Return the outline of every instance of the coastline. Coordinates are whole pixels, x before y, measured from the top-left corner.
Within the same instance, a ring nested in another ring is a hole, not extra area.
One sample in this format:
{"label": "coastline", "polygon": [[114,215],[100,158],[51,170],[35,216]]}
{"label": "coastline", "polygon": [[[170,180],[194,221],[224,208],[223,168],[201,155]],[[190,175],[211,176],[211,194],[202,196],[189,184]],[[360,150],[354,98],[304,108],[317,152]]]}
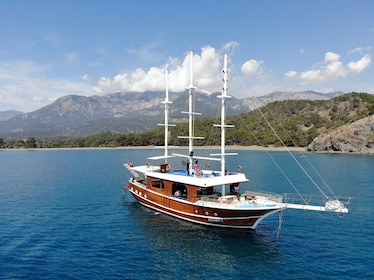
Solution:
{"label": "coastline", "polygon": [[[271,152],[298,152],[302,153],[304,152],[309,153],[332,154],[344,154],[367,155],[374,155],[374,153],[354,152],[332,151],[311,151],[306,147],[284,147],[270,146],[266,147],[254,145],[250,146],[242,146],[235,145],[231,146],[226,146],[226,150],[258,151]],[[146,149],[150,150],[155,149],[163,149],[163,146],[127,146],[125,147],[76,147],[54,148],[8,148],[0,149],[0,153],[3,151],[35,151],[42,150],[46,151],[61,150],[142,150]],[[221,146],[195,146],[194,149],[197,150],[205,149],[206,150],[219,150]],[[188,146],[169,146],[169,150],[188,149]]]}
{"label": "coastline", "polygon": [[[104,149],[108,150],[112,150],[117,149],[117,150],[146,149],[163,149],[163,146],[127,146],[125,147],[80,147],[58,148],[26,148],[0,149],[0,151],[20,151],[25,150],[23,151],[44,150],[104,150]],[[284,151],[299,152],[303,152],[307,151],[307,147],[277,147],[273,146],[265,147],[255,145],[249,146],[242,146],[235,145],[231,146],[226,146],[226,150],[242,150],[265,151]],[[208,149],[220,149],[220,146],[195,146],[194,148],[195,150]],[[188,149],[188,146],[169,146],[169,149]]]}

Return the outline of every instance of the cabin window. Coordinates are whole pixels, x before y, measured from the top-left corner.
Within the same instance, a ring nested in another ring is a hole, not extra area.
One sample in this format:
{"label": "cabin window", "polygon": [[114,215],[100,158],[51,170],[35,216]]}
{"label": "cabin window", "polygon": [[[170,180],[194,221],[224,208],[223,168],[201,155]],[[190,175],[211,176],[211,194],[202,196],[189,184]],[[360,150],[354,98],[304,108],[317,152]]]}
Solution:
{"label": "cabin window", "polygon": [[158,179],[154,179],[153,181],[152,179],[152,187],[160,189],[164,189],[164,183],[163,181]]}
{"label": "cabin window", "polygon": [[183,184],[175,182],[174,182],[172,186],[172,191],[173,197],[179,190],[180,198],[188,199],[187,198],[187,187]]}

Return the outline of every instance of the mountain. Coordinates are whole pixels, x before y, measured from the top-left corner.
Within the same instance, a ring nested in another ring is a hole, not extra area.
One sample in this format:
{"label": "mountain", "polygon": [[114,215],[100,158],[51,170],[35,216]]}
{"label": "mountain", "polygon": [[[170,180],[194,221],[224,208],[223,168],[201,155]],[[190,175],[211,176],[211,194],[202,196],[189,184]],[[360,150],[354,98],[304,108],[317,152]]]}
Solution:
{"label": "mountain", "polygon": [[[46,139],[57,136],[72,137],[92,135],[104,131],[110,131],[121,133],[139,132],[154,129],[158,123],[163,122],[163,107],[161,103],[164,99],[164,92],[148,92],[117,93],[91,97],[71,95],[61,97],[51,104],[33,112],[23,114],[19,114],[5,120],[0,120],[0,138],[9,139],[20,139],[31,137]],[[275,101],[297,99],[320,100],[329,99],[334,96],[344,94],[340,92],[328,94],[308,91],[304,92],[274,92],[261,97],[240,99],[234,97],[229,100],[231,109],[226,113],[233,115],[249,111]],[[218,92],[213,94],[195,94],[195,112],[201,112],[204,117],[212,117],[218,115],[220,103],[217,99]],[[170,122],[175,123],[187,120],[186,115],[181,115],[180,111],[188,111],[188,93],[170,93],[170,98],[173,103],[170,109]]]}
{"label": "mountain", "polygon": [[337,91],[329,93],[321,93],[313,91],[293,92],[284,92],[276,91],[278,92],[273,92],[268,94],[268,95],[263,96],[262,99],[273,99],[273,101],[288,100],[327,100],[344,94],[343,92],[339,91]]}
{"label": "mountain", "polygon": [[13,117],[17,115],[20,115],[24,113],[20,111],[10,110],[6,110],[8,111],[0,111],[0,121],[5,121],[12,118]]}

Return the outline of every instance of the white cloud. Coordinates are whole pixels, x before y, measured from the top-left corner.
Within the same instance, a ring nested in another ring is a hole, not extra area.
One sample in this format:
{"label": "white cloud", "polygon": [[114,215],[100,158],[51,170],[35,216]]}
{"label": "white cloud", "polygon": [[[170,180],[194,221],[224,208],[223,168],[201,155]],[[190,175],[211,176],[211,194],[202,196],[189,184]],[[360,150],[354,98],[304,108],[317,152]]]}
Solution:
{"label": "white cloud", "polygon": [[34,96],[32,100],[35,102],[39,102],[37,103],[43,102],[43,97],[39,95],[40,96]]}
{"label": "white cloud", "polygon": [[251,77],[259,73],[261,64],[264,62],[260,61],[259,61],[252,59],[244,63],[241,68],[242,73],[247,77]]}
{"label": "white cloud", "polygon": [[285,77],[291,79],[297,76],[297,72],[292,70],[290,71],[289,71],[285,73]]}
{"label": "white cloud", "polygon": [[345,66],[341,60],[341,56],[339,54],[331,52],[327,52],[323,62],[317,64],[317,66],[313,69],[301,72],[300,74],[294,71],[289,71],[285,73],[285,77],[289,79],[296,79],[302,84],[314,84],[323,83],[332,80],[338,79],[355,73],[359,73],[366,69],[371,63],[371,55],[366,55],[359,60],[350,62]]}
{"label": "white cloud", "polygon": [[323,93],[327,93],[325,94],[333,92],[340,90],[339,89],[328,87],[323,87],[321,88],[317,88],[313,89],[313,91]]}
{"label": "white cloud", "polygon": [[358,47],[354,49],[348,51],[348,54],[358,53],[362,53],[362,52],[371,50],[371,47],[369,46],[367,47]]}
{"label": "white cloud", "polygon": [[[182,58],[169,57],[165,64],[157,67],[143,68],[138,68],[132,71],[127,71],[111,77],[101,77],[93,89],[90,82],[92,73],[82,75],[77,81],[47,78],[52,72],[51,65],[39,65],[31,61],[0,62],[0,110],[14,109],[28,112],[39,108],[48,104],[61,96],[73,94],[79,95],[104,94],[122,92],[165,91],[165,70],[169,68],[169,90],[183,92],[190,82],[190,56],[187,52]],[[231,64],[228,69],[236,74],[230,78],[230,93],[238,97],[243,97],[249,94],[254,95],[262,95],[285,87],[294,89],[298,86],[314,84],[320,84],[317,86],[327,86],[326,82],[362,72],[371,65],[371,55],[366,55],[344,64],[341,55],[333,52],[326,52],[323,61],[316,64],[313,68],[303,71],[289,71],[284,74],[286,84],[282,85],[275,75],[270,79],[263,75],[263,61],[252,59],[246,61],[241,67],[241,71],[244,77],[261,77],[263,81],[256,83],[251,82],[248,89],[237,89],[237,85],[246,87],[245,83],[234,83],[241,76]],[[223,52],[233,52],[240,45],[235,41],[224,44],[219,50],[210,46],[203,46],[200,52],[194,53],[194,85],[204,92],[219,92],[222,87],[222,58]],[[71,53],[66,58],[75,61],[79,56],[75,53]],[[298,85],[290,83],[297,81]]]}
{"label": "white cloud", "polygon": [[325,55],[325,62],[334,62],[339,61],[340,57],[340,55],[332,52],[327,52]]}
{"label": "white cloud", "polygon": [[360,59],[360,60],[356,62],[352,62],[348,63],[348,67],[351,71],[355,73],[359,73],[366,69],[370,64],[371,62],[371,56],[369,55],[365,55],[365,56]]}
{"label": "white cloud", "polygon": [[90,79],[89,80],[89,76],[90,75],[86,74],[82,76],[81,79],[81,80],[85,81],[89,81]]}
{"label": "white cloud", "polygon": [[12,61],[10,62],[1,62],[0,65],[0,80],[3,84],[7,81],[16,81],[20,79],[27,79],[29,76],[38,75],[50,69],[49,65],[40,66],[31,61]]}
{"label": "white cloud", "polygon": [[50,66],[47,65],[43,66],[38,65],[30,61],[14,61],[12,62],[0,63],[0,110],[8,110],[9,108],[26,112],[32,111],[48,104],[57,98],[62,96],[72,94],[83,95],[91,92],[90,87],[85,83],[76,82],[62,79],[51,79],[45,78],[46,73],[50,71]]}
{"label": "white cloud", "polygon": [[[165,70],[169,68],[169,90],[174,91],[184,91],[186,86],[190,84],[190,54],[187,53],[182,62],[174,58],[170,58],[167,64],[160,67],[152,67],[148,70],[139,68],[130,73],[124,73],[117,75],[111,79],[107,77],[101,77],[97,86],[93,89],[95,92],[105,94],[115,92],[129,92],[156,91],[161,91],[165,90]],[[220,55],[214,47],[206,46],[201,49],[201,54],[194,53],[194,57],[193,61],[194,65],[193,69],[194,79],[194,85],[203,90],[208,92],[219,91],[221,88],[221,62]]]}
{"label": "white cloud", "polygon": [[231,41],[227,43],[222,47],[222,51],[228,53],[232,55],[237,48],[239,47],[239,43],[235,41]]}
{"label": "white cloud", "polygon": [[325,66],[325,67],[321,69],[324,75],[326,75],[325,78],[325,79],[329,80],[332,79],[336,79],[341,77],[345,77],[347,74],[346,70],[341,61],[335,60],[337,61],[332,61]]}
{"label": "white cloud", "polygon": [[[158,67],[152,67],[147,70],[140,67],[132,72],[125,72],[117,75],[112,78],[106,77],[101,77],[97,85],[93,89],[96,93],[105,94],[115,92],[140,92],[148,90],[151,91],[161,91],[165,90],[165,70],[169,69],[169,90],[174,91],[184,91],[186,87],[190,84],[190,52],[185,54],[182,60],[175,58],[169,58],[166,64]],[[206,92],[216,92],[221,90],[222,71],[222,53],[233,53],[239,45],[239,42],[232,41],[223,45],[220,51],[208,45],[201,48],[201,54],[195,52],[193,62],[194,85],[200,90]]]}

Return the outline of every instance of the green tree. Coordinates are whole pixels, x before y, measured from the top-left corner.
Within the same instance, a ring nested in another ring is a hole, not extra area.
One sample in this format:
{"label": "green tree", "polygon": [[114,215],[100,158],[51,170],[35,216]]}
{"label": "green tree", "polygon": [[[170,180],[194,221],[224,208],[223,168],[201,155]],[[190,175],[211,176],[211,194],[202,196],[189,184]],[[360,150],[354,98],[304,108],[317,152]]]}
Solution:
{"label": "green tree", "polygon": [[24,142],[24,148],[36,148],[37,145],[36,144],[37,141],[36,140],[34,137],[28,137]]}

